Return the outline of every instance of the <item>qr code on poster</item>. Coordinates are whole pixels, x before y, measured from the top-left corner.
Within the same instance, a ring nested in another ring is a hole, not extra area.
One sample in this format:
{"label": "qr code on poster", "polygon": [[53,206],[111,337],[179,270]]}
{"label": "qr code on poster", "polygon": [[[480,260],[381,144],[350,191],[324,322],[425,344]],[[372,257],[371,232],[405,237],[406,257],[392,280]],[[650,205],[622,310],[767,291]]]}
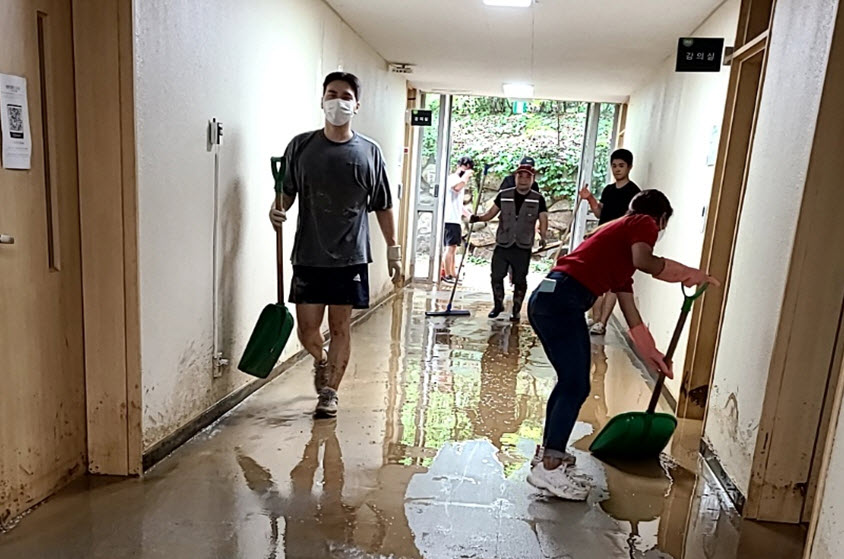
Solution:
{"label": "qr code on poster", "polygon": [[24,138],[22,106],[9,104],[7,105],[8,111],[10,131],[10,136],[13,138],[20,139]]}

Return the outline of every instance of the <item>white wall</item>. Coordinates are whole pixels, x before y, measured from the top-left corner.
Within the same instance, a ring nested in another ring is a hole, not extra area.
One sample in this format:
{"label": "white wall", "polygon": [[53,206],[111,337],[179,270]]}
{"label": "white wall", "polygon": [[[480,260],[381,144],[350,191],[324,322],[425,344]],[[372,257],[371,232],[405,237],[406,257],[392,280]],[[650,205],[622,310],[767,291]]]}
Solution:
{"label": "white wall", "polygon": [[[711,142],[714,126],[720,133],[729,78],[729,68],[724,66],[719,73],[678,73],[674,72],[675,58],[673,53],[650,78],[630,96],[624,146],[634,153],[634,164],[631,178],[642,188],[654,188],[666,193],[675,211],[663,238],[656,248],[656,253],[692,265],[699,265],[704,235],[705,217],[701,214],[710,201],[714,170],[706,161],[711,149],[717,149],[718,136]],[[683,297],[678,286],[656,281],[646,275],[638,274],[635,280],[635,292],[643,316],[661,348],[667,347],[676,324]],[[728,0],[690,35],[706,37],[725,37],[727,46],[734,43],[740,0]],[[681,365],[684,361],[688,337],[684,335],[675,353],[674,362]],[[676,398],[679,393],[681,379],[679,373],[673,381],[665,384]]]}
{"label": "white wall", "polygon": [[[138,164],[144,447],[150,446],[250,379],[234,368],[261,307],[275,299],[274,235],[266,217],[273,196],[268,157],[282,154],[288,140],[297,133],[322,126],[319,102],[323,74],[339,68],[356,73],[363,82],[362,108],[354,127],[381,143],[394,187],[400,179],[406,81],[386,72],[386,63],[320,0],[252,0],[247,4],[225,0],[135,1],[135,88]],[[224,123],[220,188],[221,273],[223,349],[233,364],[219,379],[212,379],[212,280],[213,154],[206,150],[206,122],[214,116]],[[373,248],[376,260],[370,271],[373,300],[389,289],[382,237],[372,218]],[[300,350],[298,342],[291,338],[284,355]],[[292,247],[293,226],[287,227],[287,255]],[[295,207],[288,223],[296,223]]]}
{"label": "white wall", "polygon": [[736,242],[732,273],[709,403],[705,435],[727,473],[746,496],[749,486],[752,462],[773,347],[780,318],[785,287],[825,75],[838,0],[780,0],[776,7],[766,76],[759,113],[744,202]]}

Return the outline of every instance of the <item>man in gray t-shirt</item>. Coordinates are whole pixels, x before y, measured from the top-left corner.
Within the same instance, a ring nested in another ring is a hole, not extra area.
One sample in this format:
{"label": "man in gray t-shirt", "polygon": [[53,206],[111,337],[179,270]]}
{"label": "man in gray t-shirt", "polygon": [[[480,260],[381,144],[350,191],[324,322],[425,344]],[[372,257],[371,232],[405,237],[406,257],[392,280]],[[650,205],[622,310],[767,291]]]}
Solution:
{"label": "man in gray t-shirt", "polygon": [[[369,307],[368,264],[372,262],[369,234],[369,212],[375,212],[388,248],[387,261],[389,273],[395,282],[401,281],[401,247],[396,244],[390,187],[380,147],[375,142],[351,130],[351,119],[360,107],[359,99],[360,85],[358,78],[349,73],[333,72],[324,80],[322,104],[325,114],[325,125],[323,129],[298,135],[288,145],[285,154],[287,172],[283,186],[283,210],[271,209],[270,218],[275,227],[281,227],[286,219],[286,211],[299,198],[298,220],[292,256],[293,274],[289,301],[296,304],[299,340],[315,360],[315,387],[320,398],[314,415],[318,417],[335,417],[339,403],[337,392],[350,357],[350,323],[352,309]],[[327,306],[332,340],[326,354],[321,328]]]}
{"label": "man in gray t-shirt", "polygon": [[[299,135],[292,140],[286,149],[287,173],[282,190],[286,196],[299,198],[299,214],[292,259],[293,266],[332,268],[364,265],[373,261],[370,247],[368,212],[391,210],[392,203],[387,174],[379,146],[371,140],[355,132],[350,140],[340,143],[328,139],[323,129]],[[352,306],[366,308],[366,303]]]}

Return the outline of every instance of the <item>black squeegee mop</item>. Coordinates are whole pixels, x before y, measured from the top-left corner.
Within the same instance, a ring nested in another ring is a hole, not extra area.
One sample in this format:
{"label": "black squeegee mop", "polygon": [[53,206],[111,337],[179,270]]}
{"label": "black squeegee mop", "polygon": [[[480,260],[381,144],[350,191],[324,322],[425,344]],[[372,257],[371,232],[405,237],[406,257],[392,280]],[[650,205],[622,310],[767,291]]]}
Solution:
{"label": "black squeegee mop", "polygon": [[[464,244],[464,251],[452,289],[447,307],[444,311],[432,311],[426,312],[426,317],[447,317],[470,316],[470,310],[452,309],[454,298],[464,264],[467,258],[469,245],[474,228],[475,223],[470,223],[469,231]],[[481,181],[481,184],[474,206],[473,216],[477,214],[478,209],[488,171],[492,164],[485,164]]]}

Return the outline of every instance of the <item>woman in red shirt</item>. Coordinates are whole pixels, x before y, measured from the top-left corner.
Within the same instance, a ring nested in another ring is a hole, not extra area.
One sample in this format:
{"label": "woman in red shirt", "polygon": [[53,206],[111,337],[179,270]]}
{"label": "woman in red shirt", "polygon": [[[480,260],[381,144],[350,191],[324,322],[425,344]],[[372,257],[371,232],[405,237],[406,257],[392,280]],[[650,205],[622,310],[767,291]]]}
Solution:
{"label": "woman in red shirt", "polygon": [[633,198],[627,215],[601,227],[572,253],[560,258],[552,271],[530,297],[528,316],[559,379],[547,403],[542,461],[536,460],[527,482],[562,498],[585,501],[589,490],[582,477],[573,475],[574,457],[565,450],[581,407],[590,393],[591,341],[584,316],[598,297],[608,292],[616,293],[636,348],[647,364],[669,378],[673,378],[671,365],[658,350],[635,305],[632,289],[634,271],[640,270],[663,281],[681,283],[689,287],[707,282],[717,286],[718,282],[704,272],[652,254],[653,248],[673,213],[668,197],[656,190],[645,190]]}

